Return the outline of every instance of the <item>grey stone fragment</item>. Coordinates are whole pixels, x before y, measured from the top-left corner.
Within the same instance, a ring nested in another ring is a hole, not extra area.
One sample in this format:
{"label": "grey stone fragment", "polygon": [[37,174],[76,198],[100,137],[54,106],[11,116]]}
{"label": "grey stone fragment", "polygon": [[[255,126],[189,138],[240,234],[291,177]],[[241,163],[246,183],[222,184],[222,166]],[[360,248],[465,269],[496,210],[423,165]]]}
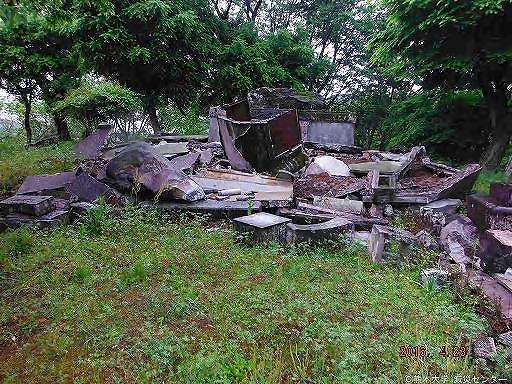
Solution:
{"label": "grey stone fragment", "polygon": [[485,336],[479,335],[475,340],[473,347],[473,352],[475,357],[478,358],[488,359],[496,356],[497,352],[494,340],[492,337]]}
{"label": "grey stone fragment", "polygon": [[510,348],[512,347],[512,331],[508,331],[510,332],[503,333],[498,336],[498,342]]}
{"label": "grey stone fragment", "polygon": [[416,234],[416,237],[419,243],[420,244],[425,248],[429,250],[437,250],[441,247],[440,246],[436,238],[427,230],[422,230]]}
{"label": "grey stone fragment", "polygon": [[431,283],[436,290],[440,290],[448,288],[450,284],[448,272],[438,269],[432,268],[428,268],[430,269],[425,269],[421,271],[420,276],[421,283],[425,286]]}
{"label": "grey stone fragment", "polygon": [[315,158],[313,162],[309,165],[304,173],[304,176],[326,173],[331,176],[350,176],[350,170],[348,166],[342,161],[335,158],[331,156],[320,156]]}
{"label": "grey stone fragment", "polygon": [[476,256],[479,246],[478,231],[469,218],[463,216],[459,216],[441,229],[440,238],[441,243],[452,259],[463,266],[468,263],[476,260]]}
{"label": "grey stone fragment", "polygon": [[454,214],[457,212],[458,208],[462,206],[462,201],[459,199],[441,199],[428,204],[421,207],[419,211],[425,210],[429,210],[433,212],[440,212],[444,214]]}
{"label": "grey stone fragment", "polygon": [[336,217],[328,221],[316,224],[304,225],[289,223],[286,227],[286,243],[309,242],[317,242],[337,240],[340,235],[354,230],[354,224],[346,219]]}
{"label": "grey stone fragment", "polygon": [[371,260],[376,263],[383,263],[391,261],[399,261],[412,252],[412,248],[416,244],[416,239],[414,235],[408,231],[387,226],[377,225],[373,225],[368,248]]}
{"label": "grey stone fragment", "polygon": [[50,196],[16,195],[15,195],[0,202],[0,211],[4,216],[13,213],[19,213],[34,216],[42,216],[55,209],[54,204],[54,198]]}
{"label": "grey stone fragment", "polygon": [[67,224],[69,221],[69,211],[55,210],[47,214],[39,217],[24,214],[16,213],[10,214],[4,217],[0,217],[0,228],[17,228],[21,226],[30,226],[41,229],[44,228],[51,228],[61,224]]}
{"label": "grey stone fragment", "polygon": [[307,128],[307,141],[328,144],[338,144],[352,146],[354,145],[354,134],[355,124],[351,122],[336,122],[312,121]]}
{"label": "grey stone fragment", "polygon": [[200,156],[199,152],[194,151],[187,154],[176,157],[170,160],[170,164],[172,168],[182,171],[189,174],[192,173],[198,161]]}
{"label": "grey stone fragment", "polygon": [[257,243],[282,242],[286,229],[286,224],[292,221],[290,219],[263,212],[237,218],[233,221],[235,230],[237,234],[246,240]]}

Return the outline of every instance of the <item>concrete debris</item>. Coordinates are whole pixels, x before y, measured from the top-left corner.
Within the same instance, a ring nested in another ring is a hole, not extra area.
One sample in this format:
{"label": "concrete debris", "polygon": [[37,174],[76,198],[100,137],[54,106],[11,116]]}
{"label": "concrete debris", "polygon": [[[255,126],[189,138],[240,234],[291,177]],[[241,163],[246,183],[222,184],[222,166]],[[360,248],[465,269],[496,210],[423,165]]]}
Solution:
{"label": "concrete debris", "polygon": [[474,340],[473,351],[474,357],[477,358],[490,359],[496,356],[497,352],[495,343],[493,338],[484,335],[480,335]]}
{"label": "concrete debris", "polygon": [[296,180],[293,186],[293,195],[297,198],[312,199],[316,196],[345,197],[352,194],[359,193],[366,188],[367,181],[364,179],[353,177],[335,176],[331,176],[324,174],[319,174],[302,177]]}
{"label": "concrete debris", "polygon": [[286,229],[286,224],[292,221],[290,219],[262,212],[240,217],[233,220],[234,228],[238,235],[244,240],[253,243],[260,243],[281,242],[285,239]]}
{"label": "concrete debris", "polygon": [[187,203],[175,202],[159,202],[155,204],[148,202],[143,206],[154,206],[159,209],[166,212],[188,212],[206,214],[214,218],[226,218],[231,219],[247,215],[248,211],[255,212],[260,212],[262,209],[262,204],[258,201],[220,201],[209,199]]}
{"label": "concrete debris", "polygon": [[304,173],[304,176],[315,175],[324,173],[330,176],[350,176],[350,170],[348,166],[342,161],[338,160],[331,156],[319,156],[313,160],[313,162],[309,165]]}
{"label": "concrete debris", "polygon": [[289,223],[286,227],[286,233],[285,242],[289,244],[305,242],[314,242],[337,241],[341,235],[352,232],[354,228],[354,224],[348,220],[338,217],[336,217],[328,221],[316,224],[312,224],[306,225]]}
{"label": "concrete debris", "polygon": [[481,229],[489,229],[512,230],[512,205],[511,201],[512,193],[512,185],[500,183],[491,183],[490,196],[483,196],[474,194],[467,197],[467,207],[468,215],[475,224]]}
{"label": "concrete debris", "polygon": [[472,269],[468,267],[467,275],[472,286],[480,290],[486,298],[493,302],[497,307],[505,320],[509,322],[512,321],[512,293],[495,279],[482,271]]}
{"label": "concrete debris", "polygon": [[218,195],[223,196],[228,196],[239,195],[241,194],[241,190],[238,188],[234,188],[236,189],[230,189],[218,191]]}
{"label": "concrete debris", "polygon": [[442,290],[450,287],[450,283],[449,276],[448,272],[443,270],[432,268],[428,268],[430,269],[425,269],[421,271],[420,276],[421,283],[425,286],[432,285],[434,289],[438,290]]}

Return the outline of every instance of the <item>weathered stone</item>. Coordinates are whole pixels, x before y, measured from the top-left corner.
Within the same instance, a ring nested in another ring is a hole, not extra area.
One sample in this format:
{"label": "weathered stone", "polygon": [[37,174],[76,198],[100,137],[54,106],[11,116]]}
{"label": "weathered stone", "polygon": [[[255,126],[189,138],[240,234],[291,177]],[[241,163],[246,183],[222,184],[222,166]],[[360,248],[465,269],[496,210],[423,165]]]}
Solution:
{"label": "weathered stone", "polygon": [[186,142],[180,142],[170,143],[163,141],[158,144],[152,146],[154,152],[159,154],[163,156],[168,159],[171,159],[176,157],[182,155],[189,153]]}
{"label": "weathered stone", "polygon": [[327,197],[314,196],[313,203],[315,205],[340,211],[347,212],[360,215],[364,213],[364,206],[362,201],[356,200],[346,199],[348,198],[343,199]]}
{"label": "weathered stone", "polygon": [[318,174],[316,175],[312,175],[300,177],[293,185],[293,194],[295,198],[301,198],[312,199],[316,196],[344,197],[354,193],[358,193],[366,188],[367,184],[366,180],[361,178],[341,176],[330,176],[326,174]]}
{"label": "weathered stone", "polygon": [[200,152],[200,163],[203,165],[208,165],[212,163],[213,159],[213,150],[210,148],[206,148],[206,149]]}
{"label": "weathered stone", "polygon": [[331,156],[320,156],[315,158],[313,162],[309,165],[303,175],[306,176],[320,174],[325,173],[331,176],[350,176],[350,170],[348,166],[342,161],[335,158]]}
{"label": "weathered stone", "polygon": [[437,250],[441,247],[440,246],[436,238],[427,230],[422,230],[416,234],[416,237],[418,241],[418,243],[428,250]]}
{"label": "weathered stone", "polygon": [[498,205],[492,198],[476,195],[467,196],[467,210],[469,218],[481,229],[489,229],[512,230],[512,207]]}
{"label": "weathered stone", "polygon": [[462,201],[459,199],[441,199],[428,204],[421,207],[419,211],[426,211],[428,210],[434,212],[440,212],[446,215],[455,214],[462,205]]}
{"label": "weathered stone", "polygon": [[498,338],[499,343],[508,347],[512,347],[512,331],[508,331],[499,335]]}
{"label": "weathered stone", "polygon": [[292,221],[290,219],[263,212],[237,218],[233,221],[235,230],[240,237],[250,242],[257,243],[282,242],[284,238],[286,230],[286,224]]}
{"label": "weathered stone", "polygon": [[454,261],[462,266],[471,262],[478,262],[479,247],[478,230],[468,218],[460,215],[457,218],[442,228],[440,236],[440,241],[446,251]]}
{"label": "weathered stone", "polygon": [[82,159],[93,159],[97,158],[101,154],[100,150],[105,144],[113,128],[108,124],[99,124],[98,129],[93,132],[87,137],[75,146],[75,157]]}
{"label": "weathered stone", "polygon": [[51,196],[43,196],[21,195],[15,195],[0,202],[0,209],[3,215],[7,215],[13,213],[19,213],[34,216],[42,216],[54,210],[54,198]]}
{"label": "weathered stone", "polygon": [[115,205],[123,201],[122,196],[117,191],[103,183],[98,181],[88,174],[84,172],[79,175],[68,187],[68,191],[78,197],[78,200],[92,203],[102,196],[107,204]]}
{"label": "weathered stone", "polygon": [[66,187],[73,182],[76,176],[74,172],[63,172],[61,173],[46,175],[27,176],[18,190],[17,194],[37,194],[49,195],[57,197],[68,197],[66,194]]}
{"label": "weathered stone", "polygon": [[368,231],[355,231],[353,235],[353,240],[356,242],[358,242],[365,246],[368,246],[370,239],[371,233]]}
{"label": "weathered stone", "polygon": [[354,136],[355,124],[351,122],[342,122],[320,121],[311,121],[307,128],[306,141],[325,144],[335,144],[353,146],[354,144]]}
{"label": "weathered stone", "polygon": [[488,359],[495,357],[497,353],[496,346],[493,338],[491,337],[480,335],[475,339],[473,347],[473,353],[475,358],[479,358]]}
{"label": "weathered stone", "polygon": [[506,321],[510,324],[512,321],[512,294],[508,289],[504,287],[496,280],[487,274],[481,271],[468,268],[467,275],[472,286],[480,290],[486,298],[493,302]]}
{"label": "weathered stone", "polygon": [[437,290],[442,290],[448,288],[450,285],[449,275],[447,271],[442,270],[433,268],[428,268],[430,269],[425,269],[421,271],[420,276],[421,283],[425,286],[431,284]]}
{"label": "weathered stone", "polygon": [[96,207],[97,207],[97,205],[92,203],[86,202],[78,202],[74,203],[70,203],[70,221],[73,222],[83,216],[87,211]]}
{"label": "weathered stone", "polygon": [[392,205],[388,204],[387,203],[384,207],[384,209],[383,213],[384,217],[393,217],[394,215],[394,211]]}
{"label": "weathered stone", "polygon": [[483,264],[482,267],[488,272],[496,272],[500,273],[505,272],[507,268],[512,267],[512,231],[492,230],[486,230],[480,237],[480,243],[481,247],[480,256]]}
{"label": "weathered stone", "polygon": [[148,191],[153,194],[157,194],[160,199],[176,199],[188,201],[195,201],[204,199],[206,197],[203,189],[181,171],[175,170],[167,159],[161,155],[154,152],[152,147],[146,143],[137,143],[129,146],[107,163],[106,174],[118,188],[129,191],[133,188],[136,189],[141,185]]}
{"label": "weathered stone", "polygon": [[416,242],[416,239],[413,234],[407,231],[387,226],[374,225],[372,229],[371,235],[368,248],[371,260],[376,263],[382,263],[394,261],[400,261],[411,253],[412,248]]}
{"label": "weathered stone", "polygon": [[354,230],[354,224],[347,220],[342,218],[336,217],[328,221],[322,223],[306,225],[302,225],[290,223],[286,225],[286,243],[309,242],[313,242],[334,241],[338,240],[340,235]]}
{"label": "weathered stone", "polygon": [[23,226],[29,226],[41,229],[44,228],[51,228],[63,224],[67,224],[69,221],[69,211],[54,210],[44,215],[38,217],[20,213],[12,213],[4,217],[0,217],[0,228],[17,228]]}
{"label": "weathered stone", "polygon": [[241,194],[241,190],[239,188],[236,188],[232,189],[228,189],[219,191],[218,194],[220,196],[226,196],[239,195]]}

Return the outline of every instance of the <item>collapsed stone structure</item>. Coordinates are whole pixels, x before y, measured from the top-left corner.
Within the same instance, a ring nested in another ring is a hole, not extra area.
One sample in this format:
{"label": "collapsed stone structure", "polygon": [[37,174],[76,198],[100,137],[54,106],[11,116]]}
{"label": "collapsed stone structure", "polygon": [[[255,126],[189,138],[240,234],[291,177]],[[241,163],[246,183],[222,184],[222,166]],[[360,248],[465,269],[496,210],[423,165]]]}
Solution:
{"label": "collapsed stone structure", "polygon": [[[106,146],[112,127],[102,124],[92,135],[76,145],[77,169],[73,172],[28,177],[15,195],[0,202],[2,228],[29,224],[46,227],[73,221],[103,198],[110,205],[122,205],[128,199],[167,211],[185,211],[210,214],[215,217],[234,219],[235,230],[254,241],[275,241],[286,243],[309,241],[334,240],[341,234],[367,245],[373,262],[399,262],[417,247],[446,253],[451,261],[492,299],[499,302],[506,318],[512,320],[512,268],[512,201],[512,186],[506,184],[492,185],[490,198],[469,194],[481,168],[477,163],[458,169],[433,162],[421,146],[406,153],[393,153],[362,149],[354,145],[355,121],[350,117],[328,111],[322,100],[314,96],[300,95],[288,89],[261,88],[250,93],[246,99],[228,105],[210,108],[209,136],[184,136],[166,135],[151,137],[146,140]],[[393,214],[406,206],[415,212],[419,230],[415,234],[391,226]],[[445,279],[445,271],[428,270],[423,276],[433,276],[437,282]],[[469,219],[457,213],[467,195]]]}

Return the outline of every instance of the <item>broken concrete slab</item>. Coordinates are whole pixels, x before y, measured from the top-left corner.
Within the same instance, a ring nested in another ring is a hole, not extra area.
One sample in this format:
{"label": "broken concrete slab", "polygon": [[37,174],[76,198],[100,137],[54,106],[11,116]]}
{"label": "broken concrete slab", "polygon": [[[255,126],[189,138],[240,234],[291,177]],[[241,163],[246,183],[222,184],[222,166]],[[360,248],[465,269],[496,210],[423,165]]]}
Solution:
{"label": "broken concrete slab", "polygon": [[42,194],[66,198],[66,187],[73,182],[76,177],[74,172],[61,172],[63,173],[38,175],[32,176],[27,176],[22,184],[16,193],[19,194]]}
{"label": "broken concrete slab", "polygon": [[155,204],[151,203],[147,203],[144,205],[150,207],[154,206],[159,209],[168,212],[190,212],[194,213],[207,214],[214,218],[234,218],[244,216],[249,212],[260,212],[262,208],[261,202],[255,201],[221,201],[208,199],[189,203],[169,202],[160,202]]}
{"label": "broken concrete slab", "polygon": [[290,218],[294,223],[305,224],[314,224],[328,221],[336,217],[332,214],[326,214],[312,213],[303,211],[296,209],[284,208],[280,208],[277,212],[278,215]]}
{"label": "broken concrete slab", "polygon": [[290,223],[286,224],[286,243],[290,244],[304,242],[315,242],[334,241],[338,240],[341,235],[354,231],[354,224],[351,222],[343,218],[336,217],[328,221],[316,224],[303,225]]}
{"label": "broken concrete slab", "polygon": [[12,213],[0,218],[0,228],[10,228],[14,229],[23,226],[28,226],[38,228],[38,229],[51,228],[69,223],[69,211],[55,210],[39,217],[20,213]]}
{"label": "broken concrete slab", "polygon": [[331,156],[320,156],[315,158],[311,164],[307,167],[304,173],[304,176],[314,175],[326,173],[330,176],[350,176],[350,169],[344,162],[337,159]]}
{"label": "broken concrete slab", "polygon": [[318,206],[327,208],[332,209],[338,211],[346,212],[358,215],[362,215],[364,212],[364,206],[362,201],[356,200],[352,200],[347,198],[343,199],[327,197],[314,196],[313,200],[313,204]]}
{"label": "broken concrete slab", "polygon": [[101,149],[105,144],[112,130],[112,126],[108,124],[100,124],[97,129],[82,141],[75,145],[75,156],[80,159],[94,159],[98,157],[101,153]]}
{"label": "broken concrete slab", "polygon": [[233,220],[234,228],[238,235],[246,241],[254,243],[282,242],[285,236],[286,224],[291,222],[290,219],[263,212],[253,214],[237,218]]}
{"label": "broken concrete slab", "polygon": [[372,228],[372,226],[376,224],[381,225],[387,225],[389,222],[385,219],[366,217],[345,212],[339,211],[301,202],[297,204],[297,209],[310,213],[314,213],[329,214],[335,217],[340,217],[352,222],[357,230],[364,230]]}
{"label": "broken concrete slab", "polygon": [[329,143],[331,144],[313,142],[307,141],[303,141],[303,145],[305,149],[315,150],[320,151],[336,153],[354,154],[358,154],[362,153],[362,149],[360,147],[352,145],[335,144]]}
{"label": "broken concrete slab", "polygon": [[408,256],[411,252],[413,247],[416,243],[416,239],[414,235],[407,231],[393,227],[378,225],[374,225],[372,229],[371,235],[368,247],[369,254],[372,261],[376,263],[399,262]]}
{"label": "broken concrete slab", "polygon": [[0,211],[3,215],[7,215],[17,213],[33,216],[42,216],[54,210],[55,209],[54,198],[51,196],[15,195],[1,201],[0,202]]}
{"label": "broken concrete slab", "polygon": [[374,170],[379,171],[380,174],[397,174],[402,170],[403,164],[399,162],[393,161],[381,161],[377,162],[365,162],[348,164],[350,171],[356,174],[365,175]]}
{"label": "broken concrete slab", "polygon": [[87,173],[85,171],[76,177],[76,178],[67,188],[69,192],[78,197],[78,200],[92,203],[102,196],[104,198],[106,203],[112,205],[116,205],[123,202],[123,198],[120,193],[107,185],[95,179]]}
{"label": "broken concrete slab", "polygon": [[480,244],[481,248],[479,254],[482,262],[481,266],[488,272],[494,272],[503,273],[510,267],[512,267],[512,231],[492,230],[486,230],[480,237]]}

